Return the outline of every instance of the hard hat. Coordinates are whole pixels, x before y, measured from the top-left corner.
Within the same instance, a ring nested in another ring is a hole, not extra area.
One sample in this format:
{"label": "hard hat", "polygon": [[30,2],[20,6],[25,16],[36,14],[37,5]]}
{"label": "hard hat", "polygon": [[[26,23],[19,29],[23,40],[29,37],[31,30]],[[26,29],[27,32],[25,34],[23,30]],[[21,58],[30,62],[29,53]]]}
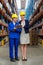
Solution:
{"label": "hard hat", "polygon": [[18,18],[18,15],[16,14],[12,14],[12,18]]}
{"label": "hard hat", "polygon": [[23,11],[21,11],[20,14],[20,16],[24,16],[23,15],[25,16],[26,13]]}

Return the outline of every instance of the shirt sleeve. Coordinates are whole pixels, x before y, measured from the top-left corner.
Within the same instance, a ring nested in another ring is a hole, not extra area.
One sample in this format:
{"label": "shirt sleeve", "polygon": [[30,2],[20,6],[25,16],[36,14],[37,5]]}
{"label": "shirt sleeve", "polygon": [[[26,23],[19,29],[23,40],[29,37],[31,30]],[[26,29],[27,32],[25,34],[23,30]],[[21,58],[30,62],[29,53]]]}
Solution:
{"label": "shirt sleeve", "polygon": [[8,25],[8,30],[10,31],[14,31],[14,26],[11,24]]}
{"label": "shirt sleeve", "polygon": [[29,29],[30,25],[29,26],[29,21],[27,19],[24,27],[24,28]]}

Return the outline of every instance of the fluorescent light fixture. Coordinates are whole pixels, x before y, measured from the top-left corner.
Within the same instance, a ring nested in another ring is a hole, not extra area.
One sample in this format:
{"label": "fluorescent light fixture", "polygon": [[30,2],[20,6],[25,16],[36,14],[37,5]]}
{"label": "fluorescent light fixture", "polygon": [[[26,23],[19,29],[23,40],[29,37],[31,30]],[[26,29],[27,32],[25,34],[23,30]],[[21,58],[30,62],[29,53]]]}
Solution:
{"label": "fluorescent light fixture", "polygon": [[21,0],[16,0],[18,10],[19,9],[21,9]]}
{"label": "fluorescent light fixture", "polygon": [[26,0],[26,1],[25,10],[29,4],[30,6],[30,1],[32,0]]}

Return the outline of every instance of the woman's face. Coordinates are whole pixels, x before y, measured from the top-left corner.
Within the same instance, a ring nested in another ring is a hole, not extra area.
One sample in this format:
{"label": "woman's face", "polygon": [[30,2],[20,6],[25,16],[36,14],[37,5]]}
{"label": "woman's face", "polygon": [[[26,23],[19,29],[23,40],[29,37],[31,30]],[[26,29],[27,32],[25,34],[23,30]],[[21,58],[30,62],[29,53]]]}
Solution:
{"label": "woman's face", "polygon": [[15,18],[14,17],[13,22],[17,22],[17,20],[19,19]]}
{"label": "woman's face", "polygon": [[21,16],[21,20],[24,20],[25,18],[25,16]]}

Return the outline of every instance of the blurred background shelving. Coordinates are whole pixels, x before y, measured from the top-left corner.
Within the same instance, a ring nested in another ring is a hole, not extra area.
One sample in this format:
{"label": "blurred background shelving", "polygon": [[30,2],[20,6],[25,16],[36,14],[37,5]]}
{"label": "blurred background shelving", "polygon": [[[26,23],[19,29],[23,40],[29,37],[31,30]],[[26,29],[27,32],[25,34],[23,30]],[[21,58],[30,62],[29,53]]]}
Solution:
{"label": "blurred background shelving", "polygon": [[[12,20],[11,16],[13,12],[14,13],[17,13],[19,16],[19,13],[21,10],[25,10],[26,12],[26,19],[28,19],[31,26],[30,27],[30,45],[36,44],[34,45],[38,44],[40,39],[43,40],[43,0],[33,0],[35,1],[31,0],[18,0],[20,1],[14,0],[0,0],[0,42],[7,37],[8,39],[8,25]],[[31,5],[32,5],[32,6],[31,7]],[[20,18],[21,17],[19,17],[19,18]],[[37,39],[36,40],[36,38],[37,38]],[[36,43],[36,41],[37,41],[37,42]],[[35,43],[34,44],[34,42],[35,42]]]}

